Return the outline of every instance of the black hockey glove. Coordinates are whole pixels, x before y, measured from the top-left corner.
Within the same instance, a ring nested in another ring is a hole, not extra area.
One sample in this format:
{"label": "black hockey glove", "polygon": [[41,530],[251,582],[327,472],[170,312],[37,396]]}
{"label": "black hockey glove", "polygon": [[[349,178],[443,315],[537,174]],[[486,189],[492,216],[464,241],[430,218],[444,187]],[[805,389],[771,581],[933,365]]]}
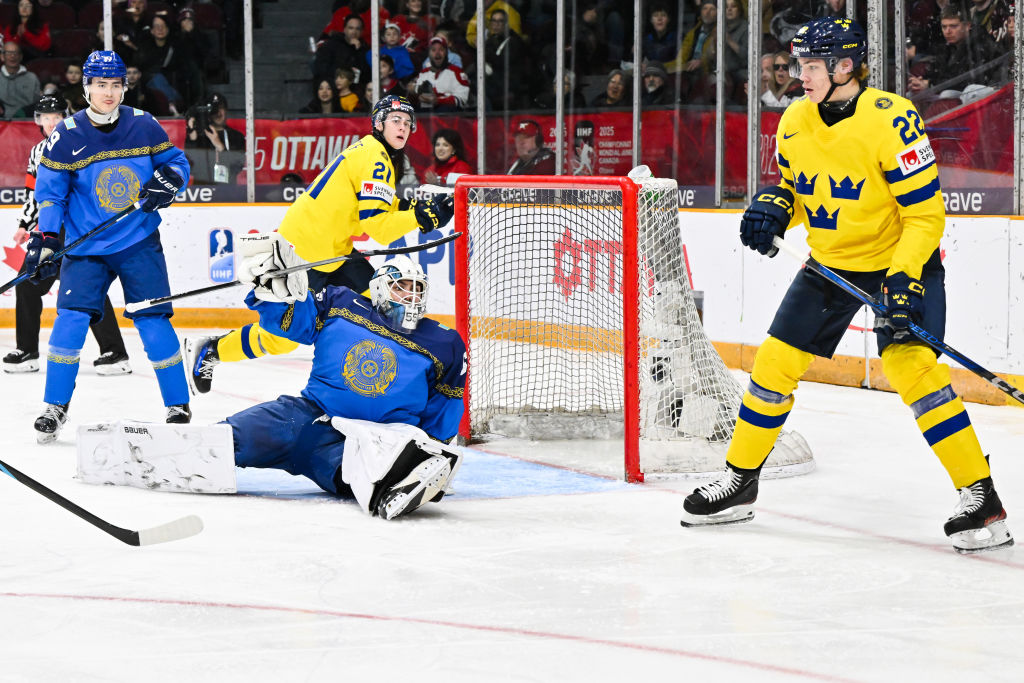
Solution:
{"label": "black hockey glove", "polygon": [[172,166],[165,164],[154,171],[153,175],[139,193],[139,199],[143,200],[142,211],[149,213],[168,206],[174,201],[175,196],[185,184],[184,180]]}
{"label": "black hockey glove", "polygon": [[25,272],[30,274],[29,280],[34,283],[58,276],[61,261],[51,259],[52,255],[63,248],[63,241],[59,235],[52,233],[32,232],[27,243],[27,251],[25,259]]}
{"label": "black hockey glove", "polygon": [[410,202],[411,207],[414,211],[417,222],[421,231],[427,233],[445,226],[454,217],[454,196],[445,194],[435,194],[429,199],[420,199]]}
{"label": "black hockey glove", "polygon": [[906,338],[910,333],[906,330],[911,323],[918,323],[922,320],[924,311],[924,299],[925,289],[921,281],[910,277],[905,272],[897,272],[887,277],[883,283],[883,298],[888,310],[888,316],[886,325],[894,329],[894,338],[898,340]]}
{"label": "black hockey glove", "polygon": [[772,243],[775,236],[784,237],[787,228],[794,214],[794,196],[789,190],[778,186],[772,186],[760,190],[753,201],[743,214],[740,225],[740,237],[742,244],[764,255],[772,257],[779,251]]}

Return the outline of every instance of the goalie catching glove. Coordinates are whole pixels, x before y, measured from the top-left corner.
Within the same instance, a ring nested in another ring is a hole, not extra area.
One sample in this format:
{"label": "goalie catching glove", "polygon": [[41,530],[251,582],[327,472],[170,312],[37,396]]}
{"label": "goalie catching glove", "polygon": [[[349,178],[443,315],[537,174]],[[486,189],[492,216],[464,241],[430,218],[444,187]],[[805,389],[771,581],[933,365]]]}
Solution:
{"label": "goalie catching glove", "polygon": [[743,214],[740,226],[740,237],[742,244],[764,255],[772,257],[779,251],[773,244],[774,236],[784,237],[787,228],[794,214],[794,196],[789,190],[778,186],[772,186],[760,190],[753,201]]}
{"label": "goalie catching glove", "polygon": [[239,279],[245,282],[251,282],[254,288],[254,294],[258,299],[269,302],[286,303],[305,300],[308,290],[308,279],[306,269],[286,274],[280,274],[282,270],[307,263],[295,254],[294,247],[276,232],[263,234],[246,235],[239,237],[239,248],[243,259],[240,266]]}
{"label": "goalie catching glove", "polygon": [[38,283],[49,278],[55,277],[59,274],[60,260],[52,260],[53,254],[63,248],[63,241],[58,234],[38,232],[31,232],[29,239],[24,264],[25,268],[24,272],[29,273],[29,280],[34,283]]}
{"label": "goalie catching glove", "polygon": [[436,194],[428,199],[415,199],[410,202],[410,206],[413,210],[420,230],[425,233],[440,229],[449,223],[454,215],[454,196],[447,194]]}

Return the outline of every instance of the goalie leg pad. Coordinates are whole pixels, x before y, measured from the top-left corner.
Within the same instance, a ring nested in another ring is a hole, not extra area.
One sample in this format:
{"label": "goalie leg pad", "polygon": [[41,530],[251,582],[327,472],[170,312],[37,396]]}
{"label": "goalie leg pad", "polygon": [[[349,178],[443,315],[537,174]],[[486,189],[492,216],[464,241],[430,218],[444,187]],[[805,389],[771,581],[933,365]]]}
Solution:
{"label": "goalie leg pad", "polygon": [[389,519],[411,512],[425,503],[441,501],[461,462],[462,454],[460,450],[432,439],[423,431],[411,425],[397,423],[386,424],[336,417],[331,420],[332,426],[346,437],[341,471],[342,481],[350,487],[355,498],[365,512]]}
{"label": "goalie leg pad", "polygon": [[234,450],[231,428],[226,424],[212,425],[168,424],[120,421],[79,426],[77,442],[77,478],[86,483],[97,484],[124,485],[154,490],[200,493],[236,493]]}

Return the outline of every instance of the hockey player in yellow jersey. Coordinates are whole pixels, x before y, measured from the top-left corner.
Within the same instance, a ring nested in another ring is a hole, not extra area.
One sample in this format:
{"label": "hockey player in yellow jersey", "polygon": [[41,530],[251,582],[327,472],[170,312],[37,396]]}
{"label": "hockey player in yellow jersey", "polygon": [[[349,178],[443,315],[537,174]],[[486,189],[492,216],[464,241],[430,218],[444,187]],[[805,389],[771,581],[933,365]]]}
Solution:
{"label": "hockey player in yellow jersey", "polygon": [[[319,261],[348,254],[353,251],[353,238],[365,234],[380,244],[389,244],[417,227],[426,233],[444,226],[454,215],[454,203],[451,196],[435,195],[432,199],[407,201],[396,196],[396,167],[400,172],[404,164],[403,150],[410,136],[416,129],[414,108],[406,98],[389,94],[377,102],[371,112],[371,132],[336,156],[287,210],[274,239],[261,242],[269,253],[278,248],[276,240],[282,238],[292,245],[296,254],[307,262]],[[187,338],[185,345],[185,360],[190,387],[194,393],[207,393],[211,387],[213,369],[220,363],[256,358],[264,355],[289,353],[299,345],[295,342],[270,333],[253,323],[218,337]],[[366,292],[374,269],[364,258],[358,257],[309,270],[309,289],[315,293],[328,285],[345,286],[359,293]]]}
{"label": "hockey player in yellow jersey", "polygon": [[[792,70],[801,80],[807,96],[791,104],[780,119],[777,140],[781,184],[760,190],[741,218],[741,243],[763,254],[774,257],[773,239],[800,222],[807,227],[811,257],[866,291],[880,293],[889,315],[875,330],[884,372],[912,414],[925,439],[959,491],[960,502],[943,528],[957,552],[976,552],[1013,545],[1003,506],[994,489],[988,463],[963,404],[951,386],[948,366],[937,362],[936,352],[908,334],[910,321],[941,338],[945,323],[944,272],[938,250],[946,219],[935,160],[921,118],[912,103],[903,97],[863,86],[867,76],[865,33],[851,19],[817,18],[800,28],[792,42]],[[684,499],[683,526],[740,522],[752,519],[760,471],[794,403],[793,394],[814,356],[831,357],[861,303],[809,269],[802,269],[790,286],[758,351],[727,454],[727,469],[722,479],[700,487]]]}

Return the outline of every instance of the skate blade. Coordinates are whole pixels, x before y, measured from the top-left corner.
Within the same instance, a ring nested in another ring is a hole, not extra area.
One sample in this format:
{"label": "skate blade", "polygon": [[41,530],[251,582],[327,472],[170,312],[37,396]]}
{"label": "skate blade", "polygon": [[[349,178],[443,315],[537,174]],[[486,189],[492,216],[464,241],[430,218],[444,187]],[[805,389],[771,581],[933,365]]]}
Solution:
{"label": "skate blade", "polygon": [[687,527],[734,524],[743,523],[752,520],[754,516],[753,504],[738,505],[718,513],[710,515],[695,515],[688,512],[684,509],[680,522],[681,526]]}
{"label": "skate blade", "polygon": [[386,520],[392,520],[399,516],[410,513],[427,502],[431,502],[434,496],[427,500],[425,494],[427,488],[440,489],[442,493],[451,476],[450,464],[447,458],[436,456],[419,466],[414,471],[419,480],[415,485],[410,485],[407,490],[398,492],[382,506],[379,515]]}
{"label": "skate blade", "polygon": [[14,374],[36,372],[40,371],[38,361],[32,360],[16,364],[3,364],[3,372],[10,374]]}
{"label": "skate blade", "polygon": [[133,369],[125,362],[116,364],[95,366],[95,371],[97,375],[104,376],[118,376],[131,374]]}
{"label": "skate blade", "polygon": [[57,433],[49,434],[50,433],[37,432],[36,436],[37,438],[37,444],[47,444],[56,441],[58,435]]}
{"label": "skate blade", "polygon": [[974,554],[1007,548],[1014,546],[1014,540],[1004,521],[998,521],[988,525],[985,529],[961,531],[950,536],[955,551],[960,554]]}

